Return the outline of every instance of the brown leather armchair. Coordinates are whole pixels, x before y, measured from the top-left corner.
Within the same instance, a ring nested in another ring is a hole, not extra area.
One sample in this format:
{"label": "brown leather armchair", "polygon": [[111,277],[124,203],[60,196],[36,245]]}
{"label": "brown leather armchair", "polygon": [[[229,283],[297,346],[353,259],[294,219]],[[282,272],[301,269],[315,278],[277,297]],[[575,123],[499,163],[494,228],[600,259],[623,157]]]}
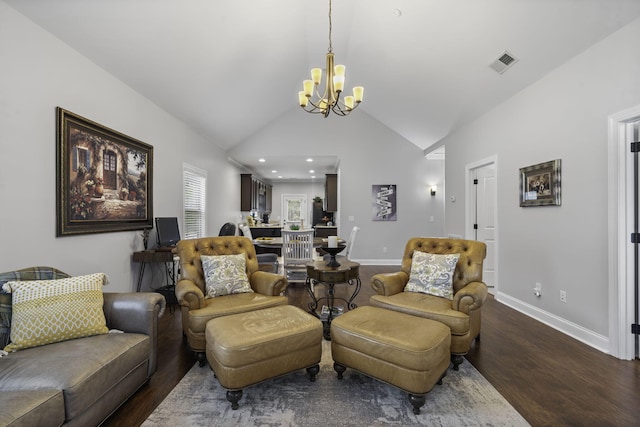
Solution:
{"label": "brown leather armchair", "polygon": [[[205,364],[205,328],[208,321],[217,317],[288,304],[288,298],[283,295],[288,283],[284,276],[259,270],[253,243],[245,237],[235,236],[223,236],[178,241],[177,249],[181,267],[181,277],[176,286],[176,297],[181,306],[183,330],[191,349],[196,353],[201,365]],[[205,298],[206,285],[200,255],[235,255],[246,254],[246,270],[253,292],[228,295],[211,298]]]}
{"label": "brown leather armchair", "polygon": [[[472,341],[480,338],[481,314],[481,307],[488,293],[486,284],[482,282],[483,261],[486,255],[486,245],[482,242],[458,239],[417,237],[409,240],[405,248],[400,272],[373,275],[371,285],[377,294],[370,298],[371,305],[438,321],[448,326],[451,330],[451,358],[454,370],[458,370],[458,366],[463,362],[463,355],[469,351]],[[421,293],[403,291],[409,279],[413,254],[416,250],[428,253],[441,254],[460,254],[453,277],[454,296],[452,301],[444,298]]]}

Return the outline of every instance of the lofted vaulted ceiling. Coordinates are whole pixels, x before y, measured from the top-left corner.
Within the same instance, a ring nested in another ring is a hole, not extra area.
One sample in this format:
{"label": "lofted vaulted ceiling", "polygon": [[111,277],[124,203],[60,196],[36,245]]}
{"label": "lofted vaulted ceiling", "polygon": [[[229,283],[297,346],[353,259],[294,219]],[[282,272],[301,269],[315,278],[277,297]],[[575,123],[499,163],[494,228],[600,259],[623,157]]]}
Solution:
{"label": "lofted vaulted ceiling", "polygon": [[[328,45],[328,0],[4,0],[8,4],[131,87],[195,129],[224,150],[229,150],[280,116],[297,109],[297,93],[312,67],[323,67]],[[333,0],[333,48],[337,62],[347,65],[346,87],[365,86],[365,101],[353,114],[363,111],[427,152],[449,133],[508,98],[605,37],[640,16],[640,0]],[[488,66],[507,50],[519,61],[502,75]],[[329,155],[313,164],[319,175],[335,169],[337,158]],[[240,164],[249,165],[256,159],[235,158]],[[302,164],[298,173],[308,175],[308,165]],[[263,176],[279,166],[272,163],[263,172]],[[303,145],[295,158],[306,159]],[[291,166],[291,158],[282,164]]]}

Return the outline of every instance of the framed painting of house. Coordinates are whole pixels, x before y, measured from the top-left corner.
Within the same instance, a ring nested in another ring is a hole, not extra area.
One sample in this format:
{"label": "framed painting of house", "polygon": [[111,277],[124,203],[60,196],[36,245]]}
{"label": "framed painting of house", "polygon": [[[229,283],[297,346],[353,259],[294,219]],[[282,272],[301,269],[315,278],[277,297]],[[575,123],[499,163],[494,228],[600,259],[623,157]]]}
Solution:
{"label": "framed painting of house", "polygon": [[152,228],[153,224],[152,202],[153,154],[152,146],[58,107],[56,111],[57,120],[56,197],[57,236],[145,229]]}
{"label": "framed painting of house", "polygon": [[520,207],[535,206],[561,205],[561,160],[558,159],[522,168],[520,168]]}

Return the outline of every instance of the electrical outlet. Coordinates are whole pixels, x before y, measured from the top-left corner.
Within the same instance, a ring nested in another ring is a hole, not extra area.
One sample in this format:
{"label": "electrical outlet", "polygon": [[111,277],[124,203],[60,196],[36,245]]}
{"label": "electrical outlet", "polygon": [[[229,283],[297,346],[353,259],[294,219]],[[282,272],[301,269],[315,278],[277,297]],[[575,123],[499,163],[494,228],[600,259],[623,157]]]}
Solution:
{"label": "electrical outlet", "polygon": [[560,301],[564,303],[568,302],[567,301],[567,296],[566,291],[562,290],[560,292]]}

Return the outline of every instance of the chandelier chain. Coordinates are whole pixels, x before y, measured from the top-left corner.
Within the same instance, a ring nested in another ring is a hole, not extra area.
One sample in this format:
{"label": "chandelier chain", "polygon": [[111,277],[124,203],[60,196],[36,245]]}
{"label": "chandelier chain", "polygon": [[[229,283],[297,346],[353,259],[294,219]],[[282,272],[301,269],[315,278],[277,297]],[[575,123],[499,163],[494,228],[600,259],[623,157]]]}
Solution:
{"label": "chandelier chain", "polygon": [[328,15],[329,21],[329,45],[328,52],[332,52],[332,5],[331,0],[329,0],[329,11]]}

